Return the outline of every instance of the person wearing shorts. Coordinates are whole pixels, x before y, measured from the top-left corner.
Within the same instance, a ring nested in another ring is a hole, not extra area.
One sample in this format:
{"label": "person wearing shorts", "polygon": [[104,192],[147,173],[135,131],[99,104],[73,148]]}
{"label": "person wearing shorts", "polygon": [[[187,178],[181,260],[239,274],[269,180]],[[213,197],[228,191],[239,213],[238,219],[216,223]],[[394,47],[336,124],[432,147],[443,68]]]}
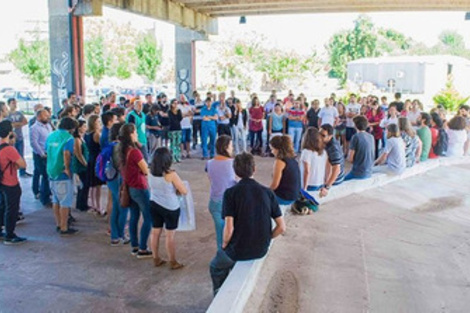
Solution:
{"label": "person wearing shorts", "polygon": [[47,172],[49,176],[52,195],[52,201],[54,214],[56,222],[56,230],[62,236],[73,235],[79,231],[69,227],[68,222],[70,211],[74,198],[74,189],[71,170],[71,162],[74,150],[74,139],[71,134],[79,124],[74,118],[64,117],[60,122],[58,129],[50,134],[46,141],[47,161]]}
{"label": "person wearing shorts", "polygon": [[152,219],[151,248],[155,266],[158,267],[168,263],[159,256],[159,242],[163,227],[166,229],[166,248],[170,263],[170,268],[174,270],[182,268],[184,266],[176,261],[175,252],[175,231],[178,226],[178,222],[180,214],[180,202],[177,194],[184,195],[188,192],[185,186],[176,172],[171,169],[172,161],[172,156],[170,152],[167,148],[163,147],[156,150],[153,157],[150,169],[151,175],[149,179],[150,191],[150,214]]}

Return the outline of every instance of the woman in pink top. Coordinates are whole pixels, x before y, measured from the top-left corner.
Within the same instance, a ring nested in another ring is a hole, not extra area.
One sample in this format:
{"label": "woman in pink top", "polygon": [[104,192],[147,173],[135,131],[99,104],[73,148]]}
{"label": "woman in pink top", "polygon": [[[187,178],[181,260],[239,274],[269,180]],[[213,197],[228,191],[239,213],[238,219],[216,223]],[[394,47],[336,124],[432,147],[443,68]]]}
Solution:
{"label": "woman in pink top", "polygon": [[258,97],[253,97],[252,101],[252,105],[249,110],[249,114],[250,118],[249,123],[249,130],[251,149],[252,149],[251,154],[261,154],[261,150],[263,145],[262,138],[263,125],[262,121],[264,117],[264,111],[260,104]]}

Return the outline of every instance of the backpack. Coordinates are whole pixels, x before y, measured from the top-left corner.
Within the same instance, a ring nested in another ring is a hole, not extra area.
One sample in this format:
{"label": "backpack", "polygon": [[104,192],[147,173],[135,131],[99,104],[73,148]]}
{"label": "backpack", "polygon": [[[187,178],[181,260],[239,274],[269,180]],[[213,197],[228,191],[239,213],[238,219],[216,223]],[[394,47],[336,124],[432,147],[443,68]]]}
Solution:
{"label": "backpack", "polygon": [[[10,167],[12,163],[10,161],[5,168],[5,169],[0,168],[0,183],[3,179],[4,170],[5,172],[9,166]],[[9,146],[9,144],[5,143],[4,143],[0,145],[0,151],[4,148]]]}
{"label": "backpack", "polygon": [[117,143],[114,142],[107,145],[101,152],[98,156],[96,160],[95,171],[96,175],[101,181],[106,182],[116,179],[118,172],[113,162],[113,150]]}
{"label": "backpack", "polygon": [[433,148],[434,155],[435,154],[439,156],[446,156],[448,147],[448,135],[444,129],[440,128],[438,131],[438,139],[436,144]]}

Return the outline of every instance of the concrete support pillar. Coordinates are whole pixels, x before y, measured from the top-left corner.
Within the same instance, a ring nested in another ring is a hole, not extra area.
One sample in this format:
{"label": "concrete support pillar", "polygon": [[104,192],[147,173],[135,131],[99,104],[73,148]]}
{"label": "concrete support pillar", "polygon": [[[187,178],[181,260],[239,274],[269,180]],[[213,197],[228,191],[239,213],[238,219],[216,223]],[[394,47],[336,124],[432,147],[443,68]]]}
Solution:
{"label": "concrete support pillar", "polygon": [[195,78],[196,73],[195,68],[196,64],[195,45],[195,41],[200,40],[207,40],[206,36],[198,32],[193,31],[183,27],[175,26],[175,52],[176,96],[183,94],[189,99],[192,95],[196,83]]}
{"label": "concrete support pillar", "polygon": [[53,112],[56,113],[60,108],[62,99],[67,98],[67,93],[73,91],[80,96],[84,96],[84,69],[82,17],[73,17],[71,10],[72,6],[70,0],[49,0],[49,31],[52,93],[53,105]]}

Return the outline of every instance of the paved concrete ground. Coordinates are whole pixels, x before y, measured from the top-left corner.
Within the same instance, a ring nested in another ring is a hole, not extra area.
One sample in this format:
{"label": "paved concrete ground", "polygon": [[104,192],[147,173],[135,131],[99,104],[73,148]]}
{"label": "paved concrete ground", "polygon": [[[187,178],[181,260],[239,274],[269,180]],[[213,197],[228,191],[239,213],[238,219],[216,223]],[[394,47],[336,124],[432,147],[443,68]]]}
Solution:
{"label": "paved concrete ground", "polygon": [[267,258],[245,312],[427,312],[470,312],[470,306],[470,176],[470,164],[438,168],[422,175],[359,194],[325,204],[320,211],[312,216],[289,216],[287,233],[276,242]]}
{"label": "paved concrete ground", "polygon": [[[138,260],[130,254],[130,246],[109,247],[109,238],[106,234],[107,226],[105,219],[74,210],[73,214],[79,220],[75,227],[81,230],[79,235],[69,238],[62,238],[56,234],[52,211],[41,207],[38,201],[33,198],[30,186],[31,179],[22,179],[23,190],[22,207],[27,219],[16,228],[19,235],[28,237],[28,242],[20,246],[5,246],[0,243],[0,312],[179,312],[204,312],[212,300],[212,291],[208,265],[215,252],[215,238],[213,222],[207,208],[209,184],[204,171],[205,163],[198,159],[190,159],[175,167],[182,178],[190,182],[196,207],[197,230],[192,232],[182,232],[177,234],[177,258],[187,266],[179,271],[172,271],[168,268],[154,268],[150,259]],[[266,183],[270,182],[272,159],[257,158],[259,164],[257,178]]]}

